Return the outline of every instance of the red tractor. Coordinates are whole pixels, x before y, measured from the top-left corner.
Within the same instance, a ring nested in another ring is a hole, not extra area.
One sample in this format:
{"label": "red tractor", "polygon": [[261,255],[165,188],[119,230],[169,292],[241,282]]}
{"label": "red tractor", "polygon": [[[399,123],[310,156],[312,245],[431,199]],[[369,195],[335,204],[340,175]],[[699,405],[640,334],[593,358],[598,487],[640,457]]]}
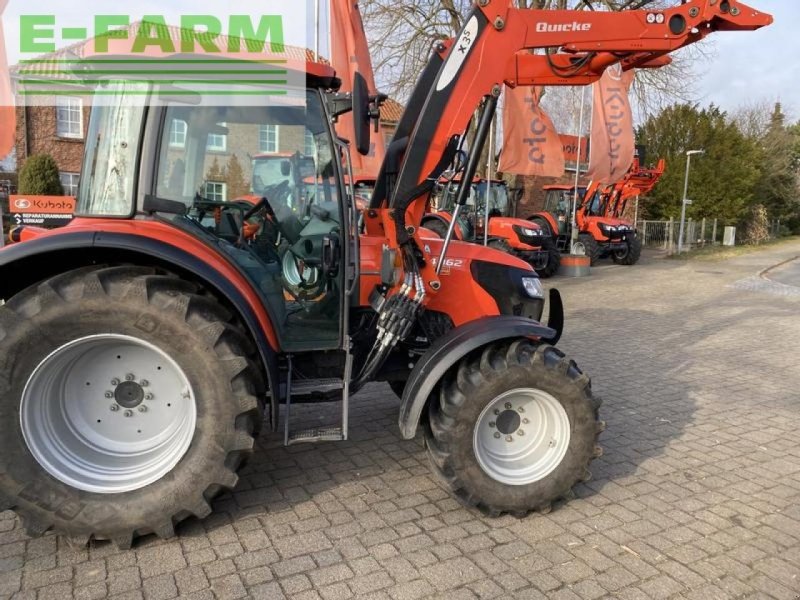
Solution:
{"label": "red tractor", "polygon": [[[421,226],[431,189],[454,161],[476,105],[481,114],[456,196],[456,211],[465,203],[504,83],[514,85],[591,83],[612,63],[634,68],[719,30],[752,30],[769,24],[772,18],[736,2],[695,0],[668,10],[611,12],[529,11],[491,0],[474,7],[458,39],[437,46],[415,89],[385,159],[360,232],[353,191],[347,189],[348,144],[334,135],[332,120],[352,110],[357,151],[368,153],[370,120],[377,108],[358,77],[351,96],[336,93],[340,83],[331,67],[307,62],[304,87],[287,91],[293,102],[230,106],[185,100],[175,79],[147,87],[155,102],[140,103],[142,87],[102,80],[106,103],[93,107],[76,220],[57,231],[22,230],[22,242],[0,250],[0,510],[14,509],[33,535],[52,530],[76,540],[111,539],[124,548],[138,535],[172,536],[179,520],[209,515],[213,496],[237,484],[237,471],[252,452],[262,421],[283,432],[285,444],[347,440],[350,396],[371,381],[405,382],[397,421],[403,439],[423,435],[434,473],[459,500],[490,515],[546,510],[589,476],[589,463],[601,453],[596,440],[603,427],[588,376],[554,346],[563,327],[559,294],[551,290],[548,325],[540,322],[546,298],[533,267],[510,255],[477,245],[426,236]],[[229,202],[221,185],[208,197],[207,170],[223,153],[257,151],[259,126],[267,124],[302,142],[307,131],[314,141],[313,183],[320,191],[297,211],[303,193],[281,174],[265,183],[256,204]],[[294,403],[335,401],[341,418],[297,427]],[[172,143],[175,120],[186,123],[184,144]],[[565,52],[545,56],[529,49],[560,46]],[[569,69],[569,75],[540,76],[550,66]],[[258,91],[251,74],[243,89]]]}
{"label": "red tractor", "polygon": [[[539,275],[544,278],[557,274],[560,263],[560,255],[551,236],[547,235],[537,224],[508,216],[514,213],[507,184],[503,181],[479,179],[473,181],[464,211],[459,214],[453,229],[453,239],[480,244],[486,242],[488,246],[516,256],[532,265]],[[421,225],[445,239],[453,218],[459,181],[453,180],[440,185],[435,195],[434,211],[425,216]],[[488,204],[488,233],[486,229],[487,200]]]}
{"label": "red tractor", "polygon": [[[578,199],[575,218],[579,233],[578,241],[593,265],[600,259],[610,255],[616,264],[632,265],[639,261],[641,253],[641,242],[634,224],[622,217],[630,198],[646,194],[653,189],[665,171],[665,162],[662,158],[654,168],[644,168],[640,166],[639,159],[635,158],[631,169],[619,182],[605,186],[593,183],[587,188],[578,186]],[[572,232],[571,213],[575,190],[574,186],[553,185],[544,187],[546,193],[544,211],[533,215],[529,218],[555,237],[559,248],[565,250],[569,248]]]}

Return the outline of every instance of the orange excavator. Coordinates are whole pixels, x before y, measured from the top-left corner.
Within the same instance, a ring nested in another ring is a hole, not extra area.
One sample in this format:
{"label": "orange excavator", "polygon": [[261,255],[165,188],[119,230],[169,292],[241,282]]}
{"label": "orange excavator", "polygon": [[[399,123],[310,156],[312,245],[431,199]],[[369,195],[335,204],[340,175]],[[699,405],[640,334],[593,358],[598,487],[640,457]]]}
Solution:
{"label": "orange excavator", "polygon": [[[639,261],[641,253],[641,242],[634,224],[623,218],[629,199],[650,193],[662,176],[666,167],[664,159],[660,159],[655,167],[642,167],[637,156],[629,170],[618,182],[607,185],[592,183],[587,187],[578,187],[578,200],[576,208],[575,219],[579,232],[578,241],[593,266],[600,259],[610,255],[616,264],[632,265]],[[571,211],[575,190],[574,186],[552,185],[544,188],[546,193],[544,211],[533,214],[529,218],[557,240],[558,247],[562,250],[568,249],[572,235]]]}
{"label": "orange excavator", "polygon": [[[490,515],[545,510],[590,476],[590,461],[603,454],[596,440],[603,429],[589,376],[555,347],[564,326],[560,295],[551,289],[548,324],[540,322],[546,299],[542,284],[529,263],[492,249],[428,235],[421,225],[433,189],[444,173],[462,165],[453,216],[465,205],[503,85],[582,85],[596,81],[610,64],[641,68],[718,30],[745,31],[769,25],[771,17],[733,0],[692,0],[674,8],[614,13],[526,10],[501,0],[478,0],[456,39],[439,44],[416,86],[387,153],[361,229],[352,195],[346,193],[349,145],[335,135],[331,117],[352,110],[355,148],[366,155],[370,147],[370,122],[378,101],[361,83],[348,96],[337,93],[341,82],[329,65],[285,63],[305,74],[290,90],[304,103],[269,106],[206,106],[174,99],[174,75],[163,98],[158,82],[149,91],[160,102],[130,103],[124,82],[103,82],[111,105],[93,107],[84,171],[78,201],[78,219],[57,231],[22,231],[24,241],[0,250],[0,370],[13,376],[0,378],[0,510],[16,510],[31,535],[49,531],[70,536],[72,544],[107,538],[129,547],[135,535],[173,536],[175,523],[189,516],[207,517],[214,495],[237,484],[237,471],[253,451],[259,426],[268,419],[274,431],[282,424],[285,444],[348,440],[350,395],[372,381],[405,382],[397,423],[404,440],[423,434],[433,473],[457,499]],[[255,148],[254,126],[266,124],[313,135],[316,172],[338,190],[333,205],[295,213],[281,172],[253,207],[221,206],[222,218],[206,227],[196,222],[193,194],[209,160],[208,135],[217,135],[224,123],[231,147]],[[187,121],[181,187],[164,185],[178,155],[168,150],[172,120]],[[313,426],[300,427],[291,409],[297,402],[336,401],[337,415],[316,411]],[[284,270],[273,240],[285,240],[304,265],[302,274]],[[262,218],[265,230],[249,241],[240,230],[254,216]],[[481,112],[469,147],[461,144],[477,106]],[[250,77],[241,85],[252,94],[264,89]],[[561,49],[550,54],[531,54],[535,48]],[[264,68],[250,59],[248,69]]]}

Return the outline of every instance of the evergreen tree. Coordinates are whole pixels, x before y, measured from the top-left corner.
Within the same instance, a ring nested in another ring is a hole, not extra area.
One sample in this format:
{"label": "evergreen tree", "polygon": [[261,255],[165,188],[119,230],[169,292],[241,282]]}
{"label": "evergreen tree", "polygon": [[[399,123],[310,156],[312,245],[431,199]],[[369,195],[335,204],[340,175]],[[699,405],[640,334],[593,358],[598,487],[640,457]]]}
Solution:
{"label": "evergreen tree", "polygon": [[39,154],[28,157],[19,173],[19,193],[25,195],[39,195],[62,196],[64,192],[60,179],[58,165],[50,154]]}
{"label": "evergreen tree", "polygon": [[726,114],[714,105],[702,109],[693,104],[678,104],[667,108],[658,115],[651,117],[638,130],[638,142],[647,146],[648,157],[667,159],[667,171],[657,187],[650,195],[645,209],[649,218],[679,217],[683,190],[687,151],[702,149],[706,154],[692,157],[688,198],[693,199],[693,204],[687,207],[687,216],[693,218],[720,218],[728,220],[745,219],[754,200],[754,190],[760,176],[759,164],[760,152],[756,142],[748,138],[726,118]]}

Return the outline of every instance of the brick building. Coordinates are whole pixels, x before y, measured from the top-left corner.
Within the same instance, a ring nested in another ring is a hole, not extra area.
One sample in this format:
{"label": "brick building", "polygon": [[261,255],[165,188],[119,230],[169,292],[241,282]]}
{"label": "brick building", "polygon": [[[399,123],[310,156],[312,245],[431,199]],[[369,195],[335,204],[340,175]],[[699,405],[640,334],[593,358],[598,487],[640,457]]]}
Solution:
{"label": "brick building", "polygon": [[60,178],[65,195],[76,196],[83,157],[90,108],[87,99],[80,96],[52,98],[52,105],[22,106],[17,107],[16,132],[16,163],[19,169],[31,155],[47,153],[53,156],[59,168]]}

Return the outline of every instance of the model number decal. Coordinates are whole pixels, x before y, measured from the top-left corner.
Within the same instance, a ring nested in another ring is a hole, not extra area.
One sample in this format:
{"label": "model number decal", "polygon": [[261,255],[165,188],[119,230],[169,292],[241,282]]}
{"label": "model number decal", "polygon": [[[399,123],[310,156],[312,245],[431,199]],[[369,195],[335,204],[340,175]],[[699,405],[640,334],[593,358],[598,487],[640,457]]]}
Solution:
{"label": "model number decal", "polygon": [[441,91],[447,87],[454,79],[467,57],[477,36],[478,30],[478,23],[477,16],[473,16],[467,23],[458,39],[453,46],[449,56],[440,74],[439,80],[437,83],[436,90]]}

